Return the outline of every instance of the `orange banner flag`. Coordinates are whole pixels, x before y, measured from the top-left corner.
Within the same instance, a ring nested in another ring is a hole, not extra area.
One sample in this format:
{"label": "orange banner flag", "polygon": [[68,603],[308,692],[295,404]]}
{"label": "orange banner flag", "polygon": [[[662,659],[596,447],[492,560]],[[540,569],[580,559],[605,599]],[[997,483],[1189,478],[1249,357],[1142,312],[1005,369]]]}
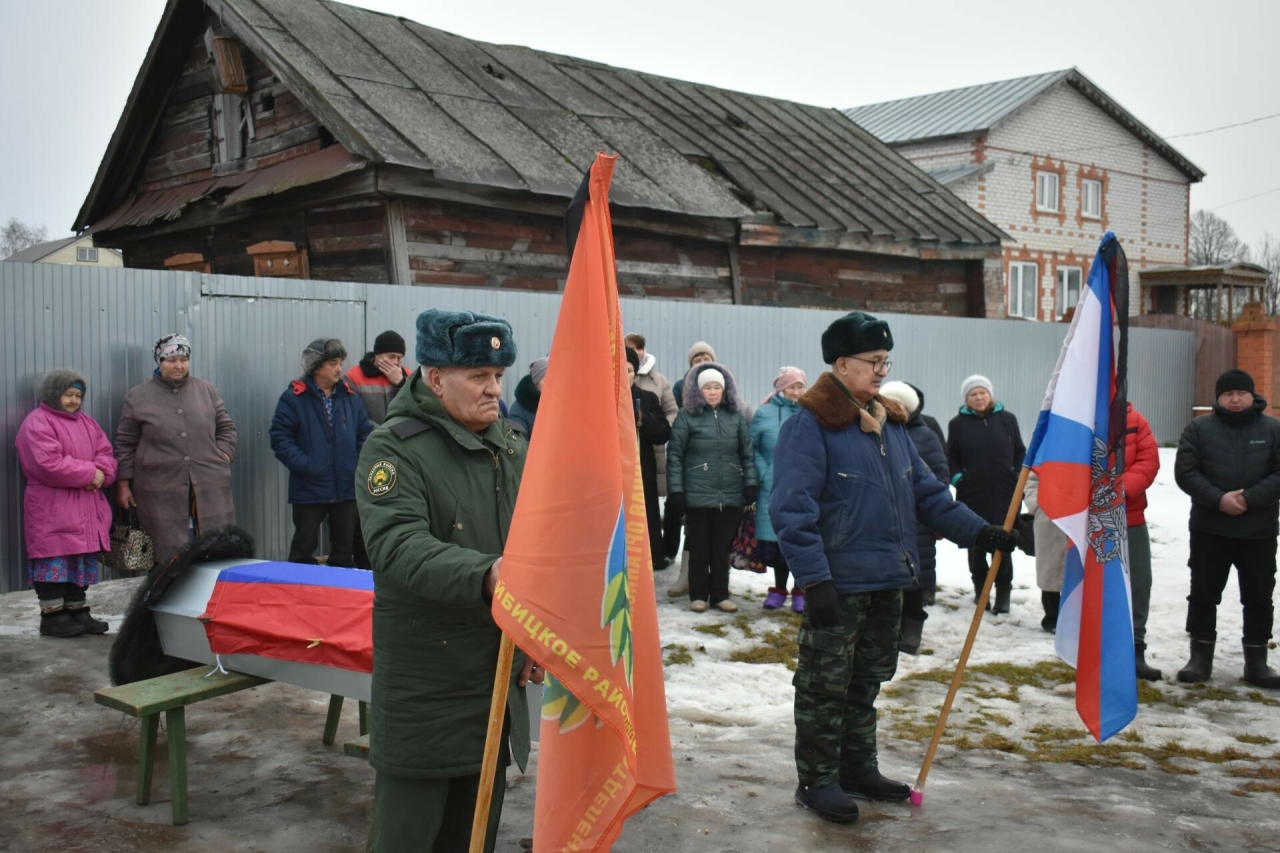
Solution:
{"label": "orange banner flag", "polygon": [[529,451],[493,604],[494,621],[527,653],[545,668],[534,830],[535,851],[609,851],[628,817],[675,788],[644,497],[618,294],[608,192],[617,156],[598,155],[571,207],[567,224],[573,250],[538,413],[536,434]]}

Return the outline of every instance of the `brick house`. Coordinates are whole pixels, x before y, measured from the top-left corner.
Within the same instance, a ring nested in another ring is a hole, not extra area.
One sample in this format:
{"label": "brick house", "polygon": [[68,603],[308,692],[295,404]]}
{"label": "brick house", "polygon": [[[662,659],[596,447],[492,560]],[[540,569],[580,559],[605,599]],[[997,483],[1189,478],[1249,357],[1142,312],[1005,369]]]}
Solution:
{"label": "brick house", "polygon": [[91,231],[98,245],[121,249],[127,267],[402,284],[559,290],[567,273],[563,213],[596,151],[620,153],[612,194],[620,286],[625,296],[968,316],[986,316],[985,294],[999,283],[1002,233],[944,186],[837,111],[658,77],[525,48],[477,42],[399,18],[323,0],[170,0],[74,228]]}
{"label": "brick house", "polygon": [[1003,249],[1003,293],[987,294],[987,316],[1011,316],[1046,321],[1058,320],[1078,300],[1084,277],[1103,233],[1113,230],[1125,246],[1130,268],[1130,314],[1155,312],[1154,295],[1138,279],[1142,269],[1187,264],[1191,185],[1203,179],[1204,173],[1075,68],[1044,74],[849,109],[846,114],[936,178],[1015,240]]}

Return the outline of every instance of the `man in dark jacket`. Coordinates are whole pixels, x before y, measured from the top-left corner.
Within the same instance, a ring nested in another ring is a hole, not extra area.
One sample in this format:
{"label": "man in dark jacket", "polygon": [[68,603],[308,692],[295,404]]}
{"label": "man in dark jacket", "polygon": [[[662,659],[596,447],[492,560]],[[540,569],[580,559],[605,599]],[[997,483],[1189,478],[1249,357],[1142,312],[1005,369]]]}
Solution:
{"label": "man in dark jacket", "polygon": [[[503,374],[517,356],[510,325],[500,318],[479,314],[430,310],[418,316],[416,357],[420,367],[363,449],[358,472],[358,503],[374,574],[370,763],[376,771],[373,827],[369,847],[376,853],[468,851],[501,636],[488,607],[496,584],[528,447],[526,437],[498,414]],[[530,743],[525,682],[543,680],[535,664],[517,649],[508,698],[500,765],[526,765]],[[495,774],[485,850],[493,851],[505,788],[505,772]]]}
{"label": "man in dark jacket", "polygon": [[1018,540],[954,500],[946,486],[925,467],[906,429],[907,413],[901,405],[878,395],[893,342],[887,323],[856,311],[834,322],[822,335],[823,361],[832,366],[800,400],[800,411],[782,426],[775,454],[770,514],[782,553],[806,596],[795,685],[797,802],[827,820],[850,823],[859,813],[852,797],[896,801],[908,799],[909,787],[881,776],[877,762],[875,697],[896,671],[903,590],[919,588],[920,571],[916,543],[917,519],[962,546],[1008,551]]}
{"label": "man in dark jacket", "polygon": [[1280,688],[1280,676],[1267,667],[1268,645],[1272,636],[1277,540],[1280,529],[1280,421],[1265,414],[1268,401],[1256,395],[1252,377],[1243,370],[1231,369],[1218,378],[1215,389],[1216,399],[1212,414],[1194,419],[1183,432],[1175,461],[1175,482],[1193,499],[1189,525],[1191,578],[1186,627],[1191,639],[1190,661],[1176,676],[1183,683],[1207,682],[1211,674],[1216,641],[1216,612],[1232,566],[1236,566],[1243,612],[1244,680],[1271,689]]}
{"label": "man in dark jacket", "polygon": [[406,349],[404,338],[397,332],[389,330],[378,335],[374,343],[374,348],[346,373],[345,377],[360,397],[371,421],[377,426],[385,420],[388,406],[409,375],[402,364]]}
{"label": "man in dark jacket", "polygon": [[636,350],[628,345],[626,352],[628,361],[628,369],[639,444],[639,455],[645,499],[650,549],[653,570],[661,570],[664,566],[664,558],[659,500],[657,451],[669,441],[672,426],[667,419],[658,395],[651,391],[641,388],[637,380],[640,358]]}
{"label": "man in dark jacket", "polygon": [[[916,541],[921,569],[920,588],[903,592],[903,615],[900,651],[907,654],[917,654],[921,642],[923,626],[927,616],[925,609],[926,595],[930,593],[928,603],[932,603],[932,592],[936,585],[936,536],[926,525],[917,525]],[[923,402],[922,395],[914,386],[904,382],[888,382],[881,388],[881,395],[901,403],[908,413],[907,430],[922,460],[941,483],[947,485],[950,477],[943,442],[922,416]]]}
{"label": "man in dark jacket", "polygon": [[293,381],[278,402],[270,429],[271,446],[277,458],[289,469],[289,496],[295,529],[288,556],[289,562],[313,564],[322,523],[328,518],[330,534],[329,566],[355,567],[355,543],[357,524],[354,484],[356,464],[363,443],[374,427],[358,395],[343,378],[343,362],[347,354],[343,343],[337,338],[320,338],[308,345],[302,356],[303,378]]}

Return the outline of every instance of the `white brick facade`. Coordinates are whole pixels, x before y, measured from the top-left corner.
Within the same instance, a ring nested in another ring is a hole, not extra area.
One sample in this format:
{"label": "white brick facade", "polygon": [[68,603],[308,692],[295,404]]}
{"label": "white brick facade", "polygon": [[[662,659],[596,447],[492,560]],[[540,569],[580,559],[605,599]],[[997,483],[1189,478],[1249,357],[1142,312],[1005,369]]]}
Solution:
{"label": "white brick facade", "polygon": [[[1138,272],[1143,267],[1186,264],[1190,179],[1065,81],[1054,86],[979,137],[897,145],[895,149],[927,171],[971,163],[990,163],[992,168],[948,187],[1017,242],[1004,245],[1005,304],[988,299],[987,316],[1006,317],[1010,304],[1008,290],[1010,262],[1036,263],[1038,280],[1035,320],[1057,320],[1058,270],[1078,266],[1085,275],[1103,233],[1113,230],[1125,248],[1130,270],[1130,314],[1140,313],[1142,306]],[[1036,171],[1055,172],[1059,177],[1058,213],[1036,210]],[[1103,190],[1101,218],[1083,217],[1081,187],[1085,178],[1101,182]]]}

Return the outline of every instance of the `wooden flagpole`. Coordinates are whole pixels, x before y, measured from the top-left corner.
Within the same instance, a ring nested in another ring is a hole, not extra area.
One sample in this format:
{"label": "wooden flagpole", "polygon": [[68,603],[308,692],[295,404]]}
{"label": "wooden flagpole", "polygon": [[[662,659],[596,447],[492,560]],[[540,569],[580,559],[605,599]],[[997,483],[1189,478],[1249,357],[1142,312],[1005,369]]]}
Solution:
{"label": "wooden flagpole", "polygon": [[[989,597],[1003,557],[1003,552],[997,550],[994,554],[983,586],[959,660],[937,722],[922,766],[911,794],[912,805],[920,805],[923,801],[925,783],[946,725],[951,708],[963,678],[968,659],[983,617]],[[1002,527],[1007,531],[1011,531],[1018,515],[1026,483],[1031,472],[1030,467],[1023,467]]]}
{"label": "wooden flagpole", "polygon": [[502,733],[514,654],[514,644],[509,635],[503,632],[497,662],[484,751],[469,848],[470,853],[482,853],[485,847],[492,796],[502,738]]}

